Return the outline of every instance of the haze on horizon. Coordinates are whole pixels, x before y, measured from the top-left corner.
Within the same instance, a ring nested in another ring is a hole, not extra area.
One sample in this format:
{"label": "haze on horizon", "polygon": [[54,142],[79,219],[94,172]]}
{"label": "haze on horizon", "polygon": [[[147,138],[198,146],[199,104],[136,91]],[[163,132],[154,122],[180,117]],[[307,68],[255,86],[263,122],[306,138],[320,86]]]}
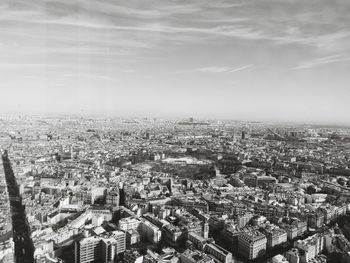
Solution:
{"label": "haze on horizon", "polygon": [[190,0],[151,0],[147,1],[93,0],[2,0],[0,4],[0,85],[1,96],[0,112],[46,113],[116,115],[129,115],[239,119],[254,120],[314,122],[333,123],[350,123],[349,83],[350,77],[350,2],[346,0]]}

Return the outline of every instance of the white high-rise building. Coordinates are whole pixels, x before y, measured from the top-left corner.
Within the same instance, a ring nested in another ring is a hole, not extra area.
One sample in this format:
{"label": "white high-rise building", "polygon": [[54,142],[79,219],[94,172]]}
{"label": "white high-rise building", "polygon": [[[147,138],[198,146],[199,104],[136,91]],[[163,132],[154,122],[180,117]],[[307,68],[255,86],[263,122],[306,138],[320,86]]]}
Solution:
{"label": "white high-rise building", "polygon": [[101,262],[106,263],[113,262],[117,254],[124,252],[126,247],[126,237],[125,232],[119,231],[115,231],[108,237],[101,237],[95,236],[83,238],[75,243],[75,263],[84,263]]}
{"label": "white high-rise building", "polygon": [[99,237],[94,236],[92,237],[88,237],[76,242],[75,245],[75,263],[89,263],[93,262],[98,259],[101,258],[101,238]]}
{"label": "white high-rise building", "polygon": [[112,236],[116,241],[116,251],[115,249],[116,254],[118,254],[124,252],[126,248],[126,233],[122,231],[114,231],[112,232]]}

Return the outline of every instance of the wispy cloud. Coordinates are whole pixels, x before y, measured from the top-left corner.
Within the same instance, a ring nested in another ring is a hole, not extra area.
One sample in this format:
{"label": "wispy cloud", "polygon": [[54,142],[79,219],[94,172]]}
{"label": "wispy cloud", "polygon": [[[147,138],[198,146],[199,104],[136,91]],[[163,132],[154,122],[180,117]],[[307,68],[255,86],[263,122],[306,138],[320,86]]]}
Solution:
{"label": "wispy cloud", "polygon": [[212,73],[232,73],[240,71],[245,70],[253,66],[254,65],[248,64],[243,66],[235,68],[231,67],[207,67],[199,68],[194,70],[195,72]]}
{"label": "wispy cloud", "polygon": [[350,32],[345,30],[340,30],[342,31],[328,33],[320,35],[311,35],[303,34],[299,32],[295,31],[296,32],[289,31],[289,33],[285,35],[274,36],[266,37],[274,41],[278,44],[297,44],[306,46],[315,47],[322,51],[327,51],[327,52],[340,50],[347,49],[345,43],[350,43]]}
{"label": "wispy cloud", "polygon": [[[184,26],[180,26],[170,25],[164,22],[162,23],[145,23],[142,25],[135,26],[131,25],[114,25],[99,23],[92,23],[84,21],[75,21],[70,19],[66,19],[45,20],[31,21],[39,24],[50,25],[50,24],[57,25],[79,27],[87,28],[97,30],[111,30],[120,31],[143,32],[160,33],[177,34],[181,33],[188,34],[194,34],[192,33],[202,34],[242,38],[247,39],[262,39],[266,37],[261,32],[254,29],[246,26],[234,25],[225,25],[205,27],[191,27],[190,25]],[[244,19],[242,19],[232,20],[235,21],[240,21]]]}
{"label": "wispy cloud", "polygon": [[253,66],[252,64],[249,64],[244,66],[236,68],[235,68],[231,70],[230,69],[230,73],[241,71],[249,68]]}
{"label": "wispy cloud", "polygon": [[336,54],[338,55],[324,56],[326,57],[317,58],[312,60],[306,61],[299,63],[300,64],[293,68],[291,68],[295,70],[306,69],[317,67],[329,64],[337,63],[342,62],[346,62],[350,61],[350,55],[348,54],[346,55],[342,54],[344,55]]}
{"label": "wispy cloud", "polygon": [[[350,20],[341,7],[347,0],[338,0],[339,9],[336,16],[331,12],[326,12],[330,7],[324,0],[320,0],[320,4],[316,10],[311,5],[300,0],[278,2],[269,0],[262,3],[239,1],[190,1],[183,3],[164,1],[152,1],[148,7],[140,3],[104,0],[96,2],[91,0],[75,3],[69,1],[57,0],[48,6],[43,0],[34,0],[27,2],[20,0],[14,0],[15,4],[8,6],[22,6],[22,10],[9,9],[0,20],[16,21],[27,24],[34,23],[41,27],[54,26],[61,26],[65,28],[53,28],[54,30],[63,32],[81,30],[89,30],[93,31],[91,35],[98,35],[100,31],[106,31],[113,35],[119,36],[119,40],[130,40],[129,45],[136,48],[148,47],[153,48],[165,41],[171,41],[178,44],[201,43],[205,37],[209,42],[219,37],[226,38],[225,41],[232,41],[232,38],[254,41],[268,41],[273,44],[292,44],[315,47],[321,50],[331,51],[347,49],[350,43],[350,31],[343,29],[350,25]],[[325,24],[317,21],[327,20]],[[287,19],[285,13],[290,13]],[[119,41],[115,41],[114,45],[117,45]],[[6,4],[11,1],[4,0]],[[304,10],[298,13],[297,10]]]}
{"label": "wispy cloud", "polygon": [[[263,4],[253,1],[231,1],[219,0],[214,2],[205,0],[199,2],[190,0],[183,3],[176,1],[152,1],[149,6],[141,3],[106,0],[97,1],[89,0],[77,3],[61,0],[54,0],[51,5],[47,5],[45,0],[33,0],[29,2],[22,0],[4,0],[0,26],[0,33],[3,34],[4,49],[14,47],[5,42],[11,40],[20,44],[14,56],[20,58],[22,54],[39,53],[43,50],[49,55],[71,55],[75,57],[90,57],[94,60],[137,55],[138,59],[147,52],[158,54],[162,50],[166,50],[170,45],[176,48],[180,46],[198,45],[204,42],[217,48],[218,43],[225,45],[227,51],[233,43],[240,45],[242,41],[249,42],[245,49],[258,43],[265,47],[289,45],[293,45],[299,48],[316,48],[319,55],[325,57],[314,61],[302,63],[295,68],[304,68],[347,60],[336,56],[326,57],[330,54],[345,52],[349,50],[350,42],[350,32],[346,26],[350,26],[350,19],[341,8],[336,15],[332,12],[327,12],[330,7],[322,0],[317,9],[301,0],[277,2],[273,0],[266,0]],[[251,64],[236,68],[228,66],[202,68],[199,72],[226,73],[235,72],[249,68]],[[347,0],[337,0],[340,6]],[[274,7],[271,11],[268,7]],[[284,15],[290,12],[290,16]],[[326,22],[320,22],[324,18]],[[4,54],[12,52],[1,52]]]}

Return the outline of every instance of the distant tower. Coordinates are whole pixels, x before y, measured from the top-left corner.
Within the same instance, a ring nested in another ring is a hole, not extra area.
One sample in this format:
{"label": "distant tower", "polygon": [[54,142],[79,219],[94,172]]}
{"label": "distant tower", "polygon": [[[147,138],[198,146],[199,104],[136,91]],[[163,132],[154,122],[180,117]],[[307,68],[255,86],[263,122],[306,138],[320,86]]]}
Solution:
{"label": "distant tower", "polygon": [[242,131],[241,139],[244,140],[246,139],[246,132],[244,131]]}

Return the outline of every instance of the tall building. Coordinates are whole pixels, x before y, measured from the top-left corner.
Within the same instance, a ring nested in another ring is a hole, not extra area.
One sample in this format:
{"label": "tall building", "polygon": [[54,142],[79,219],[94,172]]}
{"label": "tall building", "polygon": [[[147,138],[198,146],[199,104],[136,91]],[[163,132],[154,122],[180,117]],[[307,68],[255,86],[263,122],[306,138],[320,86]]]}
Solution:
{"label": "tall building", "polygon": [[75,263],[85,263],[100,262],[105,263],[114,262],[116,255],[121,253],[125,251],[126,245],[126,237],[124,232],[120,231],[114,231],[111,236],[107,238],[94,236],[81,239],[75,243]]}
{"label": "tall building", "polygon": [[238,237],[238,252],[244,257],[250,260],[254,259],[261,256],[265,254],[266,250],[267,242],[265,235],[264,235],[258,231],[249,231],[241,233]]}
{"label": "tall building", "polygon": [[107,239],[102,239],[101,242],[101,256],[102,262],[113,262],[116,254],[116,250],[117,242],[115,239],[111,238]]}
{"label": "tall building", "polygon": [[89,263],[93,262],[98,259],[101,258],[101,238],[94,236],[92,237],[88,237],[76,242],[75,245],[75,263]]}
{"label": "tall building", "polygon": [[113,234],[112,236],[116,241],[116,247],[115,245],[116,251],[115,249],[116,254],[123,253],[125,251],[126,247],[126,233],[122,231],[113,231],[112,234]]}

